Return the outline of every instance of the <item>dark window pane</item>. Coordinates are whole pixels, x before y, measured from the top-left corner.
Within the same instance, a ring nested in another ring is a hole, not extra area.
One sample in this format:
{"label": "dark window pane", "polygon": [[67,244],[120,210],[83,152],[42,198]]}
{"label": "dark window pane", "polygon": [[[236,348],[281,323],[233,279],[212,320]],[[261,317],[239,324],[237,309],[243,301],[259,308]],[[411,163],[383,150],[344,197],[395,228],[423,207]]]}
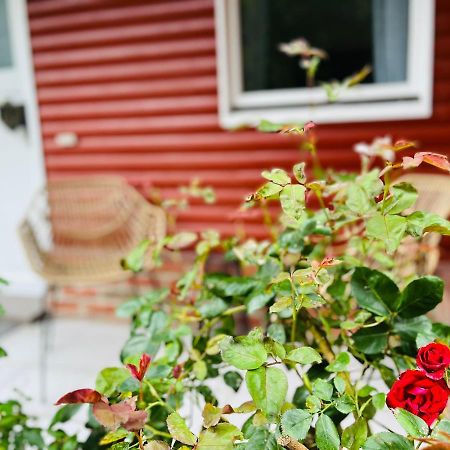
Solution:
{"label": "dark window pane", "polygon": [[[392,44],[392,40],[402,40],[404,45],[397,45],[397,54],[394,63],[402,69],[389,71],[391,79],[376,77],[380,82],[405,80],[406,54],[406,20],[393,22],[385,26],[398,27],[383,41],[374,42],[374,28],[380,29],[380,23],[386,16],[391,17],[393,13],[386,9],[390,3],[400,3],[395,12],[406,16],[408,0],[240,0],[244,87],[244,91],[306,87],[305,71],[299,67],[299,59],[282,54],[278,49],[279,43],[286,43],[301,37],[306,39],[313,46],[325,50],[330,56],[320,64],[316,79],[321,81],[340,80],[357,72],[366,64],[375,65],[374,54],[378,61],[392,61],[386,55],[387,50]],[[374,79],[372,74],[363,81],[372,84]],[[383,69],[378,66],[378,74]]]}
{"label": "dark window pane", "polygon": [[4,67],[11,66],[12,62],[10,44],[10,39],[7,20],[6,0],[0,0],[0,67]]}

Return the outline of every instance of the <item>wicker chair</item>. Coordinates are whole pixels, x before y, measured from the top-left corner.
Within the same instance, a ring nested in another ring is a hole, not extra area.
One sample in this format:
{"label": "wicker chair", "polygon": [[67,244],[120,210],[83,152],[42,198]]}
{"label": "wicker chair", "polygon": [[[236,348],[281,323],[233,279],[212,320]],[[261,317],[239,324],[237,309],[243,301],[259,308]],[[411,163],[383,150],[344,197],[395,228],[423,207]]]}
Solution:
{"label": "wicker chair", "polygon": [[[76,179],[49,182],[45,188],[38,193],[19,228],[19,232],[29,260],[33,269],[48,282],[48,290],[42,300],[42,314],[38,319],[41,323],[41,355],[40,360],[41,400],[46,401],[47,358],[49,343],[49,327],[51,315],[47,308],[48,293],[58,286],[69,285],[87,285],[124,280],[134,275],[122,269],[119,261],[144,239],[148,238],[155,243],[165,237],[166,219],[164,212],[158,207],[149,204],[138,192],[119,177],[86,177]],[[145,268],[150,270],[152,262],[148,261]]]}
{"label": "wicker chair", "polygon": [[[405,182],[411,183],[418,191],[419,195],[413,210],[421,210],[437,214],[445,218],[450,217],[450,176],[446,175],[412,173],[403,176],[396,180],[396,183]],[[441,239],[441,235],[437,233],[428,233],[418,242],[413,239],[406,242],[398,251],[396,257],[396,263],[397,267],[402,267],[405,277],[414,273],[421,274],[432,274],[436,271],[439,261],[440,254],[439,245]]]}
{"label": "wicker chair", "polygon": [[138,192],[119,177],[86,177],[83,178],[49,182],[45,189],[35,198],[25,220],[20,226],[20,234],[29,260],[34,270],[51,285],[90,284],[128,279],[131,274],[121,269],[120,260],[146,237],[156,242],[164,237],[166,224],[164,212],[158,207],[149,204]]}

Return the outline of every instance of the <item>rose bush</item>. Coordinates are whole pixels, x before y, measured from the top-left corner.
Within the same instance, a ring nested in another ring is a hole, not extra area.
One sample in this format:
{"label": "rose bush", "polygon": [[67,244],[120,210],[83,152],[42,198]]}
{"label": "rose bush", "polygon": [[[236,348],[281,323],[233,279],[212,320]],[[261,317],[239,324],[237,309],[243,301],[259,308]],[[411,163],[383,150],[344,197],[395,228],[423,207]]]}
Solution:
{"label": "rose bush", "polygon": [[[303,162],[294,166],[292,175],[281,168],[263,172],[264,184],[249,196],[237,218],[251,210],[261,210],[271,238],[263,241],[235,238],[224,240],[214,231],[198,233],[184,232],[168,236],[147,256],[148,241],[123,261],[126,269],[139,271],[146,256],[160,262],[166,250],[173,252],[193,245],[197,256],[192,266],[175,285],[137,297],[120,307],[117,314],[131,319],[131,333],[120,354],[124,367],[107,368],[100,373],[95,387],[94,432],[98,443],[116,449],[240,449],[247,450],[290,449],[349,450],[413,449],[416,441],[445,446],[450,422],[442,417],[449,395],[447,380],[450,326],[433,322],[425,315],[443,300],[443,282],[438,277],[418,274],[405,279],[394,262],[404,239],[419,239],[430,230],[450,235],[449,222],[431,213],[410,211],[419,194],[409,183],[395,181],[400,169],[427,163],[449,172],[449,162],[442,156],[421,151],[392,162],[391,153],[413,150],[413,143],[383,139],[361,153],[361,171],[358,175],[323,170],[315,147],[314,126],[280,125],[264,122],[260,128],[266,131],[308,135],[304,145],[311,155],[312,171]],[[205,267],[212,252],[220,253],[239,268],[239,274],[209,273]],[[387,423],[379,425],[378,412],[386,409],[386,402],[405,431],[404,435],[391,432]],[[201,404],[203,422],[192,429],[186,420],[186,405]],[[120,416],[124,403],[146,423],[138,430]],[[242,330],[243,312],[260,324],[241,336],[235,332],[238,325]],[[279,223],[272,221],[272,204],[279,204],[282,212]],[[376,168],[373,162],[387,153],[391,156],[383,169]],[[229,392],[238,392],[244,402],[230,404]],[[211,389],[213,379],[223,379],[222,389]],[[76,390],[63,403],[79,402]],[[375,388],[374,379],[383,379],[386,389]],[[386,431],[375,433],[372,425],[388,427]],[[244,426],[238,426],[237,416],[245,417]],[[96,406],[109,415],[106,421]]]}

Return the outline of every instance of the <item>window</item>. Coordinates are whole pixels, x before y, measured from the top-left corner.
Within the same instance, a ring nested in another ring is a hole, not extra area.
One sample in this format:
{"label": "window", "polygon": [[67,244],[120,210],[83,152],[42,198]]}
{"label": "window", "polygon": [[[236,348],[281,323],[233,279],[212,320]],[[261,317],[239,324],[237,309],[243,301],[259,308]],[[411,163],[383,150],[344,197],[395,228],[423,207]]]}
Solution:
{"label": "window", "polygon": [[12,60],[10,43],[10,39],[7,20],[6,0],[0,0],[0,68],[8,67],[12,65]]}
{"label": "window", "polygon": [[[432,0],[215,0],[217,33],[220,113],[223,126],[233,127],[266,119],[278,122],[300,122],[304,121],[331,122],[422,118],[430,116],[432,107],[433,40],[434,32],[434,4]],[[320,62],[315,78],[320,81],[343,80],[367,65],[372,67],[370,74],[354,87],[340,91],[336,102],[331,102],[320,82],[309,88],[305,70],[299,66],[299,58],[290,57],[279,50],[280,45],[302,37],[312,45],[327,52],[327,58]]]}

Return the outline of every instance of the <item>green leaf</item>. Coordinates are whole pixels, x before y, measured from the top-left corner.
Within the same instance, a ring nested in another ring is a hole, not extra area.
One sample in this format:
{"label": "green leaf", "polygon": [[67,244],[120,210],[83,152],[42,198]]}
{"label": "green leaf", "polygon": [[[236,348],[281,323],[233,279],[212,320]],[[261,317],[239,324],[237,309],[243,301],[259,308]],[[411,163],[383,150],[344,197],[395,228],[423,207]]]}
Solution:
{"label": "green leaf", "polygon": [[398,214],[409,208],[413,206],[417,200],[418,196],[417,190],[409,183],[402,182],[392,186],[390,190],[392,195],[386,201],[384,205],[384,213],[394,214]]}
{"label": "green leaf", "polygon": [[229,386],[236,392],[238,391],[241,385],[243,380],[242,376],[238,372],[234,371],[228,371],[230,372],[226,372],[223,376],[225,383]]}
{"label": "green leaf", "polygon": [[209,428],[200,434],[198,443],[196,447],[197,450],[233,450],[234,446],[234,441],[243,437],[241,431],[234,425],[227,423],[221,423],[216,426]]}
{"label": "green leaf", "polygon": [[390,311],[396,311],[399,300],[400,293],[396,284],[388,277],[381,272],[364,267],[357,267],[354,272],[351,281],[352,293],[361,307],[377,315],[384,316],[389,316]]}
{"label": "green leaf", "polygon": [[231,276],[223,274],[207,274],[204,279],[204,283],[207,289],[212,292],[217,296],[222,298],[227,297],[239,297],[247,295],[257,285],[257,281],[253,278],[249,277]]}
{"label": "green leaf", "polygon": [[[450,442],[450,420],[446,419],[441,419],[435,426],[432,433],[432,437],[439,440],[446,442]],[[447,434],[442,434],[445,433]]]}
{"label": "green leaf", "polygon": [[222,313],[228,308],[228,304],[222,299],[218,297],[211,297],[213,298],[208,298],[196,304],[197,309],[204,318],[212,318],[218,316]]}
{"label": "green leaf", "polygon": [[192,232],[181,232],[169,237],[169,241],[166,245],[166,247],[172,250],[178,250],[187,247],[192,244],[197,240],[197,234]]}
{"label": "green leaf", "polygon": [[304,186],[300,185],[287,185],[282,189],[280,196],[280,202],[284,213],[290,217],[296,220],[300,219],[304,210],[305,206],[305,194],[306,190]]}
{"label": "green leaf", "polygon": [[371,209],[374,202],[368,195],[364,189],[360,186],[356,184],[349,184],[347,191],[347,195],[346,206],[352,211],[360,215],[367,213]]}
{"label": "green leaf", "polygon": [[61,423],[64,423],[68,421],[78,412],[82,405],[80,404],[68,404],[58,409],[58,410],[53,417],[49,426],[50,429],[54,427],[54,425]]}
{"label": "green leaf", "polygon": [[277,443],[275,435],[269,432],[269,430],[262,428],[257,428],[252,434],[248,440],[243,448],[246,450],[279,450],[280,448]]}
{"label": "green leaf", "polygon": [[300,364],[311,364],[315,362],[319,364],[322,360],[321,355],[314,349],[310,347],[306,347],[297,348],[291,351],[287,354],[286,359],[296,362]]}
{"label": "green leaf", "polygon": [[191,432],[187,426],[185,421],[178,413],[174,412],[169,415],[166,420],[169,432],[174,439],[182,443],[189,445],[195,445],[197,441],[196,436]]}
{"label": "green leaf", "polygon": [[375,354],[382,353],[387,346],[388,340],[388,334],[389,328],[383,323],[373,327],[361,329],[352,336],[356,347],[358,350],[366,354]]}
{"label": "green leaf", "polygon": [[363,444],[362,450],[413,450],[414,448],[413,442],[406,439],[406,438],[397,434],[390,432],[381,432],[369,437],[367,441]]}
{"label": "green leaf", "polygon": [[281,418],[281,425],[283,434],[286,434],[299,441],[305,439],[311,425],[312,419],[312,415],[306,411],[301,409],[290,409],[283,414]]}
{"label": "green leaf", "polygon": [[291,179],[287,173],[287,172],[282,169],[275,168],[270,171],[263,171],[261,175],[262,175],[262,177],[274,183],[284,186],[290,183]]}
{"label": "green leaf", "polygon": [[24,428],[23,432],[23,436],[24,440],[32,446],[44,450],[46,447],[45,443],[42,436],[42,430],[38,428]]}
{"label": "green leaf", "polygon": [[410,436],[417,437],[423,437],[428,436],[429,428],[425,421],[419,417],[401,408],[396,408],[394,412],[397,420],[402,427]]}
{"label": "green leaf", "polygon": [[417,211],[406,217],[407,221],[407,232],[413,236],[418,237],[422,236],[426,232],[437,232],[443,235],[450,235],[450,222],[447,220],[436,214],[422,211]]}
{"label": "green leaf", "polygon": [[327,372],[339,372],[344,371],[348,368],[347,367],[350,362],[350,357],[349,353],[345,352],[341,352],[336,358],[333,362],[326,367]]}
{"label": "green leaf", "polygon": [[333,391],[333,385],[329,382],[325,380],[318,378],[313,383],[312,388],[313,394],[322,400],[330,401],[332,397]]}
{"label": "green leaf", "polygon": [[380,213],[377,213],[366,221],[366,232],[367,236],[377,239],[384,243],[386,249],[388,254],[393,254],[400,244],[400,243],[404,236],[407,226],[407,221],[405,217],[394,215],[384,215]]}
{"label": "green leaf", "polygon": [[123,361],[132,356],[139,356],[146,352],[153,357],[155,356],[161,344],[160,337],[161,334],[166,327],[168,322],[168,318],[165,312],[161,311],[156,311],[151,314],[148,326],[145,328],[139,331],[139,334],[132,335],[126,342],[121,353],[121,360]]}
{"label": "green leaf", "polygon": [[276,341],[282,344],[286,343],[286,335],[284,327],[281,323],[273,323],[268,327],[267,331],[267,335]]}
{"label": "green leaf", "polygon": [[380,410],[384,409],[386,402],[386,394],[382,393],[378,393],[378,394],[373,395],[372,399],[372,403],[374,407],[378,410]]}
{"label": "green leaf", "polygon": [[361,417],[355,423],[343,430],[342,437],[342,446],[350,450],[359,450],[366,440],[368,433],[368,428],[367,424],[366,419]]}
{"label": "green leaf", "polygon": [[124,270],[130,270],[134,272],[138,272],[142,270],[144,263],[144,259],[151,242],[150,240],[146,239],[141,242],[136,248],[131,251],[125,259],[121,260],[121,265]]}
{"label": "green leaf", "polygon": [[193,365],[193,372],[195,376],[199,381],[203,381],[206,378],[207,374],[207,368],[206,364],[204,360],[198,360],[200,361],[196,361]]}
{"label": "green leaf", "polygon": [[119,429],[117,430],[111,431],[106,434],[100,441],[100,445],[104,445],[111,444],[116,441],[121,440],[128,436],[129,433],[130,432],[124,429]]}
{"label": "green leaf", "polygon": [[355,403],[353,399],[348,395],[344,394],[335,401],[335,406],[337,410],[344,414],[347,414],[351,412],[355,409]]}
{"label": "green leaf", "polygon": [[442,301],[444,288],[444,283],[439,277],[433,276],[424,276],[409,283],[402,293],[400,300],[400,304],[398,309],[399,315],[405,318],[410,318],[422,315],[432,310]]}
{"label": "green leaf", "polygon": [[287,309],[292,307],[292,303],[293,301],[291,297],[282,297],[278,298],[274,304],[269,308],[269,312],[273,313],[274,312],[276,313],[281,312]]}
{"label": "green leaf", "polygon": [[293,172],[295,177],[300,184],[305,184],[306,182],[305,166],[305,162],[301,162],[293,166]]}
{"label": "green leaf", "polygon": [[321,414],[316,424],[316,433],[315,437],[318,450],[339,450],[340,446],[340,438],[337,430],[331,418],[325,414]]}
{"label": "green leaf", "polygon": [[149,441],[145,446],[145,450],[170,450],[170,447],[166,442],[157,440],[151,440],[153,441]]}
{"label": "green leaf", "polygon": [[267,352],[276,358],[278,358],[282,360],[285,359],[286,355],[286,351],[283,345],[269,337],[264,338],[264,345],[266,349]]}
{"label": "green leaf", "polygon": [[256,192],[256,195],[261,197],[264,198],[268,198],[274,196],[283,190],[283,186],[280,185],[272,182],[269,182],[265,184]]}
{"label": "green leaf", "polygon": [[283,124],[279,124],[266,120],[261,120],[257,127],[258,131],[265,132],[277,132],[281,130],[284,126]]}
{"label": "green leaf", "polygon": [[345,380],[339,375],[334,378],[333,383],[337,391],[341,394],[345,391],[346,385],[346,384]]}
{"label": "green leaf", "polygon": [[261,366],[267,359],[267,352],[264,346],[261,342],[250,340],[244,340],[240,342],[237,342],[228,336],[221,341],[219,345],[222,353],[222,359],[229,364],[230,364],[239,369],[246,370],[255,369]]}
{"label": "green leaf", "polygon": [[288,386],[287,377],[283,371],[274,367],[261,367],[255,370],[249,370],[246,375],[246,384],[250,394],[256,406],[264,413],[269,416],[278,414],[285,400]]}
{"label": "green leaf", "polygon": [[259,292],[254,295],[250,297],[246,303],[247,307],[247,310],[250,314],[262,308],[273,298],[274,294],[270,293]]}
{"label": "green leaf", "polygon": [[306,399],[306,400],[305,404],[308,411],[313,414],[321,410],[321,402],[319,398],[317,396],[313,395],[309,395]]}
{"label": "green leaf", "polygon": [[[124,442],[114,444],[111,448],[111,450],[129,450],[130,446],[128,443]],[[65,444],[62,448],[62,450],[72,450],[72,447],[68,448],[67,449]],[[73,447],[73,450],[76,450],[78,447],[78,442],[77,444],[76,442],[75,447]]]}
{"label": "green leaf", "polygon": [[95,386],[96,390],[107,397],[111,396],[118,388],[124,381],[130,377],[130,373],[127,369],[123,368],[105,368],[99,373],[97,377]]}

